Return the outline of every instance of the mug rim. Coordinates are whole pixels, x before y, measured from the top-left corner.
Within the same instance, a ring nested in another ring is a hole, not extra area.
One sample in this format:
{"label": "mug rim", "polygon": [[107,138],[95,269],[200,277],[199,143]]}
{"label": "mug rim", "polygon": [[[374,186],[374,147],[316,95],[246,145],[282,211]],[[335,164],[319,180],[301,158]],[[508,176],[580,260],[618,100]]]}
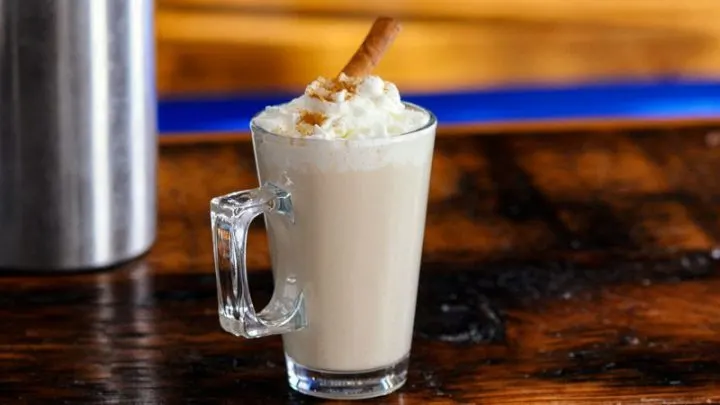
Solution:
{"label": "mug rim", "polygon": [[429,110],[413,103],[403,101],[402,103],[406,106],[424,113],[428,118],[427,122],[418,128],[393,136],[378,138],[348,139],[338,138],[333,139],[304,137],[294,137],[281,135],[263,128],[256,123],[256,118],[264,111],[261,111],[254,115],[250,122],[250,129],[254,139],[255,134],[261,134],[269,136],[276,141],[290,143],[306,142],[312,144],[354,144],[358,145],[373,144],[388,144],[402,142],[411,138],[416,138],[412,135],[422,134],[437,125],[437,117]]}

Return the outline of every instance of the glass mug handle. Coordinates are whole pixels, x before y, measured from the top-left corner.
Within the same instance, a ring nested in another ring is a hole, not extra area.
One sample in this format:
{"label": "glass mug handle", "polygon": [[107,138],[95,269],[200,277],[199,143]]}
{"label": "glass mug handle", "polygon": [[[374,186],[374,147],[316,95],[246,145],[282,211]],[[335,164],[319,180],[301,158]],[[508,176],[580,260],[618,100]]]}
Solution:
{"label": "glass mug handle", "polygon": [[294,277],[275,278],[275,290],[269,304],[257,314],[251,299],[246,264],[246,250],[248,230],[252,221],[260,214],[281,216],[286,221],[293,222],[291,194],[272,184],[266,184],[256,189],[232,193],[224,196],[213,198],[210,203],[215,267],[217,286],[220,324],[224,330],[236,336],[255,338],[276,334],[281,334],[299,330],[306,325],[303,308],[303,295]]}

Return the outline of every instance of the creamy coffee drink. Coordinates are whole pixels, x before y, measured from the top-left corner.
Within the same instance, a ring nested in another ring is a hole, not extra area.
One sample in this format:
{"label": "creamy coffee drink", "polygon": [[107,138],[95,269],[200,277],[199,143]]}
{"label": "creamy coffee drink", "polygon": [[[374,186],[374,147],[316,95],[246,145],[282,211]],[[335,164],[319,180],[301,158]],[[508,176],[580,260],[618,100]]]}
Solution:
{"label": "creamy coffee drink", "polygon": [[[283,105],[268,107],[252,120],[251,129],[260,187],[212,198],[210,212],[218,293],[218,311],[221,328],[235,335],[252,339],[281,333],[284,342],[288,383],[296,391],[313,396],[334,399],[366,399],[393,393],[407,381],[434,140],[437,123],[432,113],[402,101],[396,86],[370,74],[401,28],[393,18],[377,17],[365,39],[339,75],[332,79],[320,78],[309,85],[303,95]],[[257,312],[252,302],[245,257],[249,224],[261,213],[265,216],[275,283],[272,298],[265,308]]]}
{"label": "creamy coffee drink", "polygon": [[293,361],[315,370],[336,371],[370,370],[387,366],[402,360],[410,351],[435,128],[433,120],[427,112],[402,103],[396,86],[374,76],[354,80],[342,75],[334,80],[320,79],[309,85],[304,95],[284,105],[268,108],[254,119],[257,162],[260,179],[286,189],[292,197],[294,223],[290,223],[279,217],[268,216],[266,220],[270,240],[272,265],[276,278],[297,280],[297,285],[303,292],[307,327],[283,336],[286,353]]}

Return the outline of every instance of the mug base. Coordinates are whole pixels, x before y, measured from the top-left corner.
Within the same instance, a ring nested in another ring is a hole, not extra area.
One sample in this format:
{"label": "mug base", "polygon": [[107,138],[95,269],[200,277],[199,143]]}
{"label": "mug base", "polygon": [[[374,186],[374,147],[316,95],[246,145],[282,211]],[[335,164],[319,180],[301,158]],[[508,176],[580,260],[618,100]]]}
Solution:
{"label": "mug base", "polygon": [[344,372],[317,370],[302,366],[286,355],[286,360],[288,379],[291,388],[303,394],[320,398],[338,400],[366,399],[378,397],[390,394],[402,387],[406,383],[409,358],[409,353],[397,362],[381,368],[357,372]]}

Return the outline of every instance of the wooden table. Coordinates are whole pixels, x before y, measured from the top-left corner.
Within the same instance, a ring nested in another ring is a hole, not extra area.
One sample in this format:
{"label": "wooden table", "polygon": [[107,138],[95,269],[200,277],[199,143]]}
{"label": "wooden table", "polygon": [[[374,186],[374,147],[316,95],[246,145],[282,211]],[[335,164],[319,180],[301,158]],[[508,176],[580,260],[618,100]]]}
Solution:
{"label": "wooden table", "polygon": [[[720,403],[720,239],[720,134],[705,126],[629,132],[602,130],[587,133],[519,134],[500,136],[441,136],[437,141],[411,371],[406,388],[382,401],[393,404],[619,403],[650,404]],[[218,324],[208,216],[208,200],[212,196],[256,185],[250,144],[246,139],[223,143],[162,145],[159,172],[159,235],[153,250],[144,258],[113,271],[79,275],[43,276],[19,274],[0,277],[0,403],[179,403],[300,404],[316,402],[287,389],[279,337],[243,341],[222,332]],[[272,285],[262,225],[251,230],[251,281],[259,301],[267,300]]]}

